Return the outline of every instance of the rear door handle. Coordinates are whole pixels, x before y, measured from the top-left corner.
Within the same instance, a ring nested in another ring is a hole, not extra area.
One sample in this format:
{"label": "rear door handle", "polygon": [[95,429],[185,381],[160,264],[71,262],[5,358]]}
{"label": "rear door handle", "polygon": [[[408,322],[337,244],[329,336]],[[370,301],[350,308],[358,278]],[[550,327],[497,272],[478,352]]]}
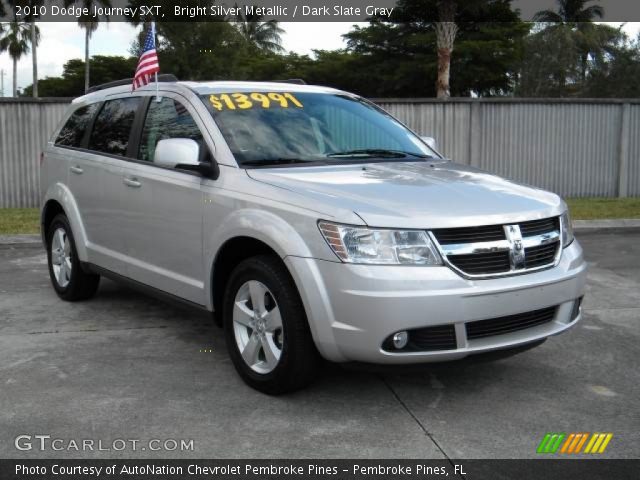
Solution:
{"label": "rear door handle", "polygon": [[128,186],[133,188],[137,188],[141,187],[142,183],[136,179],[138,178],[132,177],[126,177],[123,179],[123,183]]}
{"label": "rear door handle", "polygon": [[71,166],[70,169],[71,172],[79,175],[83,173],[83,169],[81,167],[77,166]]}

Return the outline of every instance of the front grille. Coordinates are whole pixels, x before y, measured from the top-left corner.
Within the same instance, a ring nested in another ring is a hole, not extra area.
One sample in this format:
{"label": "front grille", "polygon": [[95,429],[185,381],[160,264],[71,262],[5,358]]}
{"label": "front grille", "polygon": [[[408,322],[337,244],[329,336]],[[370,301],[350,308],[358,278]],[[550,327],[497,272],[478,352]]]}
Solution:
{"label": "front grille", "polygon": [[502,225],[489,225],[491,226],[469,227],[460,228],[440,229],[431,231],[441,245],[458,244],[502,240],[506,240],[504,229]]}
{"label": "front grille", "polygon": [[557,251],[559,247],[559,242],[553,242],[553,243],[541,245],[535,247],[525,248],[525,268],[534,268],[549,264],[554,262]]}
{"label": "front grille", "polygon": [[473,274],[490,274],[506,272],[510,271],[509,251],[501,251],[499,252],[493,252],[473,254],[453,255],[449,257],[449,261],[455,266],[466,273]]}
{"label": "front grille", "polygon": [[527,270],[544,268],[554,265],[561,246],[559,217],[554,217],[523,222],[519,224],[495,225],[472,227],[437,229],[430,231],[437,242],[443,255],[452,267],[467,276],[480,278],[490,276],[501,276],[520,273]]}
{"label": "front grille", "polygon": [[555,230],[559,230],[559,221],[558,217],[544,219],[525,222],[520,224],[520,230],[523,237],[529,237],[543,234],[551,232]]}
{"label": "front grille", "polygon": [[467,338],[470,340],[509,333],[530,328],[551,322],[554,318],[556,313],[557,307],[554,306],[534,311],[490,319],[477,321],[466,323],[466,328]]}

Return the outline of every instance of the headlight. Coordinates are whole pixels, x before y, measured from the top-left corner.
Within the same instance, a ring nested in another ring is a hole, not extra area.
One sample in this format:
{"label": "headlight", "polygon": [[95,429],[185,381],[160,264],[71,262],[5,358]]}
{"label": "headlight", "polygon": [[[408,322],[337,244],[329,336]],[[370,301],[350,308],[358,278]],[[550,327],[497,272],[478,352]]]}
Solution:
{"label": "headlight", "polygon": [[568,210],[562,214],[560,218],[562,234],[562,242],[563,248],[566,247],[572,243],[574,239],[574,237],[572,225]]}
{"label": "headlight", "polygon": [[372,229],[368,228],[342,225],[322,221],[317,224],[323,236],[337,256],[344,262],[350,263],[396,265],[441,265],[442,261],[440,257],[426,232],[418,230],[406,230]]}

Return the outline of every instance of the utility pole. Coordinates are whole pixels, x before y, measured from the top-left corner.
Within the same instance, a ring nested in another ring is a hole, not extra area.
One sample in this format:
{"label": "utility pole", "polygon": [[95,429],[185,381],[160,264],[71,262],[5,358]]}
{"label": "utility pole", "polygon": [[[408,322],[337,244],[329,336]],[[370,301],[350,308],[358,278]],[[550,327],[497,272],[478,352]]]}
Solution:
{"label": "utility pole", "polygon": [[4,97],[4,81],[5,71],[2,69],[0,69],[0,97]]}

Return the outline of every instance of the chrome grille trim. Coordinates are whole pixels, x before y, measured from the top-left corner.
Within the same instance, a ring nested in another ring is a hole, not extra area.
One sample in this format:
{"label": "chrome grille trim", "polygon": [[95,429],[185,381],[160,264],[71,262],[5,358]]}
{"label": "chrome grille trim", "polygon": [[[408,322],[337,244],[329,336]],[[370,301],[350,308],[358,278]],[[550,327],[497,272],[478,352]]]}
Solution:
{"label": "chrome grille trim", "polygon": [[[501,251],[509,251],[511,243],[507,240],[498,240],[500,241],[479,242],[460,244],[448,244],[440,246],[442,252],[446,255],[453,255],[468,254],[483,253]],[[549,232],[551,233],[522,238],[522,242],[524,249],[550,243],[560,240],[560,231]]]}
{"label": "chrome grille trim", "polygon": [[[462,276],[471,279],[480,279],[502,277],[524,274],[547,269],[555,266],[559,263],[562,252],[562,227],[557,216],[535,221],[522,222],[518,224],[506,224],[501,226],[504,230],[504,240],[483,241],[464,243],[448,243],[440,244],[436,235],[431,230],[427,233],[438,250],[445,264]],[[507,251],[509,255],[509,265],[505,263],[503,271],[492,273],[471,273],[466,271],[453,263],[453,257],[464,254],[467,262],[472,255],[478,255],[478,265],[491,263],[483,260],[482,255]],[[527,268],[527,261],[526,254],[529,249],[556,243],[556,249],[553,261]],[[538,230],[538,225],[544,225],[555,229],[547,232],[530,235],[531,230]],[[524,236],[521,228],[522,224],[526,226]]]}

